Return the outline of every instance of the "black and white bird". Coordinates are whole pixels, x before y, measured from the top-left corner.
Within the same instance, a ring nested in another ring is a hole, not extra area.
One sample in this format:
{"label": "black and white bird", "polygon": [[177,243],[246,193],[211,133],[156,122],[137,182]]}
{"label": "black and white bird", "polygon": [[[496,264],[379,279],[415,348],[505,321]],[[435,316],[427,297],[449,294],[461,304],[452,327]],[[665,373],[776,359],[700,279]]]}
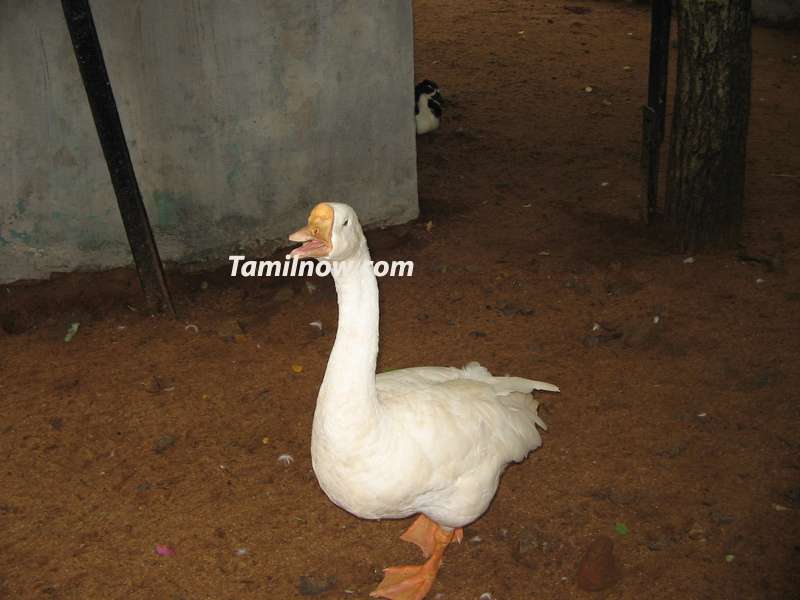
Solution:
{"label": "black and white bird", "polygon": [[426,79],[415,85],[415,111],[416,131],[417,135],[425,134],[438,128],[441,120],[443,99],[438,86],[435,82]]}

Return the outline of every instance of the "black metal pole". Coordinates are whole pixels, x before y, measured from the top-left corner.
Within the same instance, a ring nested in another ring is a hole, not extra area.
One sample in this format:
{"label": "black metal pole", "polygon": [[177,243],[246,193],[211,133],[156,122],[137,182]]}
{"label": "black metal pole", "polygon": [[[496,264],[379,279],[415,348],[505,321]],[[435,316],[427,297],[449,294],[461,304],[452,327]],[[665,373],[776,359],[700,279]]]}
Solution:
{"label": "black metal pole", "polygon": [[653,0],[651,7],[651,31],[647,106],[643,106],[643,143],[641,164],[645,222],[650,223],[654,221],[657,210],[658,187],[660,167],[660,148],[664,137],[670,37],[672,0]]}
{"label": "black metal pole", "polygon": [[129,153],[88,0],[62,0],[62,6],[99,138],[108,168],[122,218],[146,301],[151,310],[162,310],[174,317],[175,313],[166,283],[163,268],[142,199]]}

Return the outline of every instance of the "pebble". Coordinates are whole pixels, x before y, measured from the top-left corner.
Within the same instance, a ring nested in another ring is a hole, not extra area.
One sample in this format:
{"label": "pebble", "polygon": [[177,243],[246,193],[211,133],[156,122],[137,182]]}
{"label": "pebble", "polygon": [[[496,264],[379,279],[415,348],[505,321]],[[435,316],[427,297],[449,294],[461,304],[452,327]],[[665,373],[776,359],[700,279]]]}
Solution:
{"label": "pebble", "polygon": [[525,539],[520,539],[514,546],[512,552],[512,556],[515,562],[532,570],[536,570],[538,567],[538,562],[536,559],[536,550],[538,549],[538,545],[533,540]]}
{"label": "pebble", "polygon": [[247,339],[245,328],[242,322],[236,319],[228,320],[222,323],[217,333],[221,337],[227,342],[232,343],[241,343]]}
{"label": "pebble", "polygon": [[606,589],[614,585],[620,578],[621,574],[613,553],[613,541],[606,536],[598,536],[590,545],[578,566],[577,583],[580,588],[586,591],[598,591]]}
{"label": "pebble", "polygon": [[588,14],[592,12],[592,8],[583,6],[578,6],[564,5],[563,9],[574,14],[580,14],[578,15]]}
{"label": "pebble", "polygon": [[656,320],[651,318],[644,321],[630,324],[625,326],[623,336],[623,345],[628,348],[636,348],[649,347],[658,341],[658,337],[661,329],[660,323],[660,319]]}
{"label": "pebble", "polygon": [[512,304],[508,303],[503,306],[499,308],[500,312],[503,316],[508,316],[506,317],[513,316],[517,311],[517,307]]}
{"label": "pebble", "polygon": [[[523,531],[512,547],[512,558],[519,564],[526,567],[531,570],[537,570],[545,561],[552,560],[554,550],[562,547],[561,542],[556,538],[550,536],[539,530],[535,529],[528,531]],[[504,538],[508,533],[501,530],[500,538]]]}
{"label": "pebble", "polygon": [[705,541],[705,531],[699,523],[695,522],[691,526],[688,531],[688,537],[693,540],[698,541]]}
{"label": "pebble", "polygon": [[152,376],[148,382],[145,387],[145,391],[149,393],[158,393],[165,390],[165,385],[162,381],[160,377],[156,376]]}
{"label": "pebble", "polygon": [[723,514],[717,511],[712,511],[710,515],[711,519],[715,524],[720,525],[725,525],[735,522],[735,517]]}
{"label": "pebble", "polygon": [[495,308],[504,316],[508,317],[516,315],[527,316],[532,316],[535,312],[533,308],[526,306],[518,306],[510,302],[506,302],[500,305]]}
{"label": "pebble", "polygon": [[176,438],[171,435],[164,435],[159,438],[156,443],[154,448],[154,452],[158,454],[162,454],[172,447],[176,444]]}
{"label": "pebble", "polygon": [[674,541],[668,536],[664,535],[647,541],[647,545],[648,549],[652,551],[659,551],[664,549],[671,545]]}
{"label": "pebble", "polygon": [[688,442],[684,440],[668,446],[663,447],[656,451],[655,453],[659,456],[666,458],[673,459],[677,457],[683,453],[688,447]]}
{"label": "pebble", "polygon": [[311,575],[309,576],[300,576],[298,586],[299,593],[303,596],[316,596],[321,595],[335,588],[337,579],[333,576],[319,576]]}
{"label": "pebble", "polygon": [[622,333],[606,327],[598,323],[594,323],[590,334],[584,337],[583,341],[583,345],[588,348],[593,348],[619,339],[623,337]]}

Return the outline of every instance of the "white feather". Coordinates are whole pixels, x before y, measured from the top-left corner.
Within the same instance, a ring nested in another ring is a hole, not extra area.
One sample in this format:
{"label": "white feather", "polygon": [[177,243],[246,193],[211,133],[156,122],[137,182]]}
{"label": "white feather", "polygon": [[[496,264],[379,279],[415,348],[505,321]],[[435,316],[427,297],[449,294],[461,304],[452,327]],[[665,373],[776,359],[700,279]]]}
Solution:
{"label": "white feather", "polygon": [[416,132],[419,136],[430,132],[438,128],[441,120],[431,110],[428,103],[428,99],[432,97],[432,94],[421,94],[417,103],[418,111],[415,115]]}

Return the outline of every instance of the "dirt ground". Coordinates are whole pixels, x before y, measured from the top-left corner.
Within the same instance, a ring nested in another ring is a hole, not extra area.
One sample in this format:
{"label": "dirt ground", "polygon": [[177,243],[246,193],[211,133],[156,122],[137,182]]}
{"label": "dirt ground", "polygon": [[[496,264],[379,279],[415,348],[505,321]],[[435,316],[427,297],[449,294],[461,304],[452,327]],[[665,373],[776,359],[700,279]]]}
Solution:
{"label": "dirt ground", "polygon": [[[557,382],[563,393],[543,397],[544,445],[522,464],[508,468],[491,509],[467,530],[464,543],[450,548],[430,598],[476,600],[485,592],[497,600],[588,598],[576,583],[577,564],[596,535],[611,537],[622,574],[616,585],[594,595],[605,599],[800,598],[800,338],[800,61],[800,33],[756,27],[746,228],[741,251],[680,256],[638,225],[640,110],[646,89],[649,24],[647,10],[629,3],[415,0],[417,77],[437,80],[447,101],[442,129],[419,140],[420,221],[368,235],[375,258],[411,258],[417,265],[412,278],[383,279],[380,370],[419,365],[460,365],[476,359],[492,370]],[[316,280],[313,294],[302,279],[231,280],[227,270],[170,274],[180,320],[145,316],[133,271],[59,276],[44,284],[0,287],[0,598],[196,600],[200,599],[294,598],[322,591],[325,598],[366,598],[386,565],[421,562],[415,548],[396,539],[409,522],[360,520],[333,506],[319,489],[310,466],[309,439],[315,400],[335,331],[336,302],[331,280]],[[70,343],[63,336],[74,321],[81,325]],[[158,555],[156,545],[168,546],[175,555]],[[762,262],[739,260],[739,253],[766,259]],[[321,320],[322,336],[307,323]]]}

